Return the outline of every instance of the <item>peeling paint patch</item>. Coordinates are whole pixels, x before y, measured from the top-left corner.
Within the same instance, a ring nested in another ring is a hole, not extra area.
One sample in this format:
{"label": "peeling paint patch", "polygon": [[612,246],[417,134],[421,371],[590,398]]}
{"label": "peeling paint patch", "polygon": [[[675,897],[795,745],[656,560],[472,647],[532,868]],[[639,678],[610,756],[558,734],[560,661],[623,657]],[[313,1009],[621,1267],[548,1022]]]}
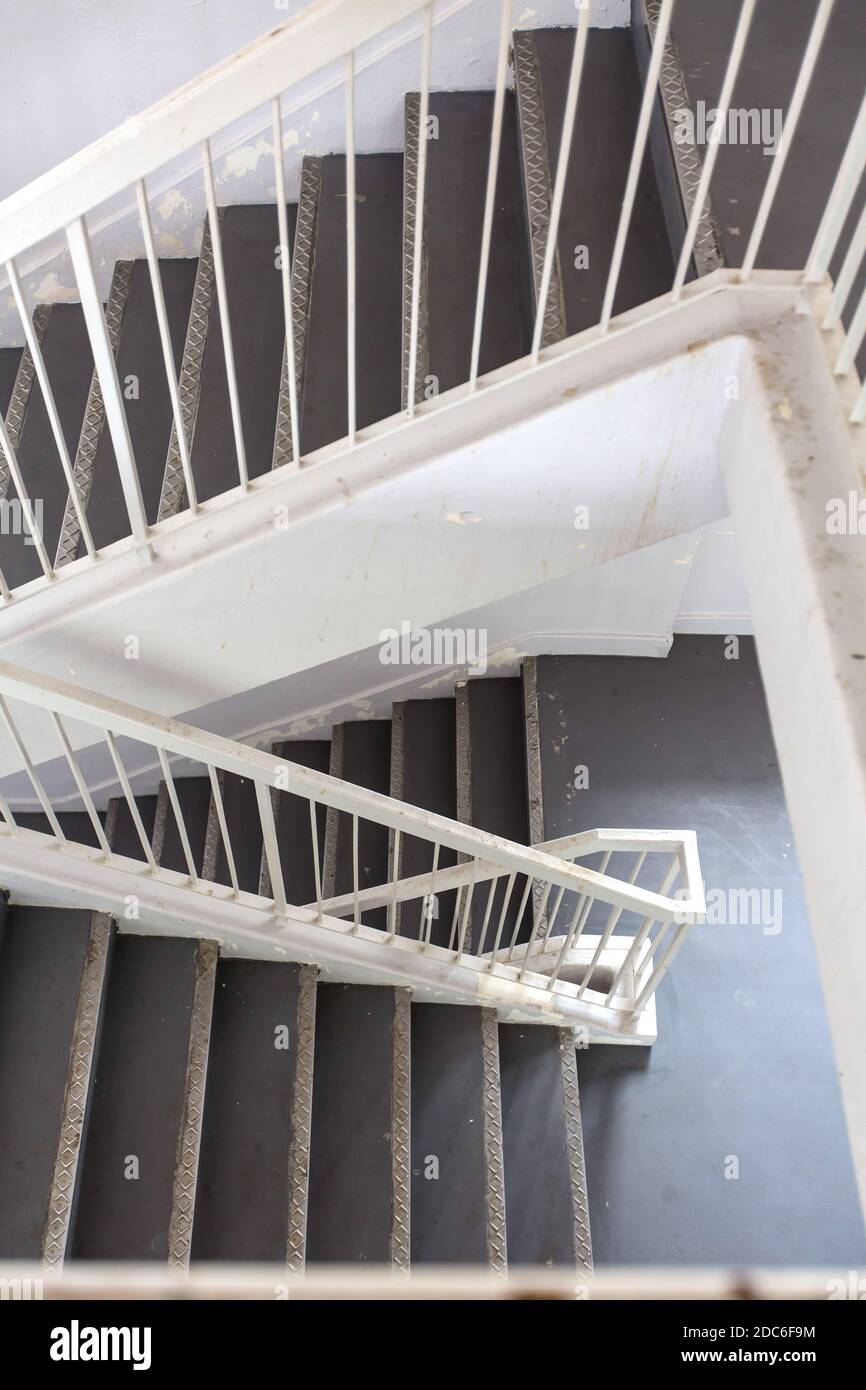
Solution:
{"label": "peeling paint patch", "polygon": [[789,399],[786,395],[778,404],[778,412],[782,419],[788,421],[793,418],[793,408]]}
{"label": "peeling paint patch", "polygon": [[34,299],[39,303],[72,302],[78,302],[78,292],[74,286],[66,286],[61,283],[56,272],[52,271],[47,274],[33,290]]}
{"label": "peeling paint patch", "polygon": [[448,512],[446,519],[449,523],[457,525],[473,525],[482,521],[482,516],[477,514],[462,511],[460,512]]}
{"label": "peeling paint patch", "polygon": [[188,216],[192,210],[192,205],[180,189],[175,188],[168,191],[157,206],[157,212],[162,221],[168,221],[178,212]]}
{"label": "peeling paint patch", "polygon": [[232,178],[240,179],[255,172],[261,159],[272,154],[272,145],[261,136],[254,144],[248,144],[230,152],[226,156],[222,171],[218,178],[217,183],[223,183]]}

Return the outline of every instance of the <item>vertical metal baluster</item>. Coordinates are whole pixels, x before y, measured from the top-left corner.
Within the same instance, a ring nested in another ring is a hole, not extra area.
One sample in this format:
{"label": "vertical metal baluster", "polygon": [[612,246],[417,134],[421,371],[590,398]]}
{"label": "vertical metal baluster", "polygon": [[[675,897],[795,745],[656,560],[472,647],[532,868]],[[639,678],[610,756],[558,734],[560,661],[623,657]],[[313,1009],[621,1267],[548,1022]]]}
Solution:
{"label": "vertical metal baluster", "polygon": [[316,891],[317,915],[320,925],[323,917],[322,892],[322,886],[318,840],[317,815],[317,808],[316,803],[312,798],[309,802],[310,814],[315,887]]}
{"label": "vertical metal baluster", "polygon": [[793,92],[790,99],[781,139],[775,153],[741,269],[741,274],[744,279],[751,275],[772,210],[778,186],[784,171],[835,0],[820,0]]}
{"label": "vertical metal baluster", "polygon": [[592,900],[586,892],[578,896],[571,922],[565,936],[555,967],[550,976],[548,988],[553,988],[568,953],[572,948],[572,943],[579,938],[579,933],[582,929],[588,910],[587,906]]}
{"label": "vertical metal baluster", "polygon": [[806,282],[819,283],[828,270],[866,163],[866,95],[864,95],[854,126],[811,250],[805,273]]}
{"label": "vertical metal baluster", "polygon": [[547,929],[542,944],[542,954],[545,952],[558,916],[565,890],[564,886],[559,888],[553,909],[549,916]]}
{"label": "vertical metal baluster", "polygon": [[155,872],[157,868],[150,841],[146,834],[131,787],[126,770],[120,758],[113,732],[104,729],[104,736],[137,834],[147,863],[151,872]]}
{"label": "vertical metal baluster", "polygon": [[[89,237],[83,216],[66,227],[66,236],[94,360],[94,364],[104,404],[105,413],[133,540],[142,558],[151,558],[148,522],[115,360],[96,281]],[[85,539],[88,533],[82,528]]]}
{"label": "vertical metal baluster", "polygon": [[522,963],[518,979],[522,980],[526,970],[529,957],[533,949],[547,905],[553,885],[548,883],[541,901],[536,910],[533,911],[533,921],[529,939],[526,944],[523,956]]}
{"label": "vertical metal baluster", "polygon": [[50,710],[49,715],[62,747],[68,764],[94,830],[99,845],[105,855],[110,858],[111,852],[103,827],[75,757],[65,729],[59,717],[54,711]]}
{"label": "vertical metal baluster", "polygon": [[41,390],[44,404],[67,485],[88,554],[93,558],[95,549],[85,510],[75,479],[73,467],[52,388],[45,366],[42,350],[27,307],[14,260],[9,260],[5,267],[14,299],[23,327],[27,345]]}
{"label": "vertical metal baluster", "polygon": [[285,916],[287,911],[287,903],[270,786],[256,780],[255,787],[263,837],[263,843],[270,880],[275,912],[277,916]]}
{"label": "vertical metal baluster", "polygon": [[5,798],[0,793],[0,813],[6,823],[14,833],[18,828],[13,815]]}
{"label": "vertical metal baluster", "polygon": [[177,375],[162,281],[154,240],[145,181],[140,179],[136,186],[139,215],[141,223],[167,382],[189,509],[192,514],[199,508],[180,400]]}
{"label": "vertical metal baluster", "polygon": [[466,895],[459,938],[457,956],[457,963],[461,962],[464,954],[467,930],[470,926],[471,920],[471,907],[478,861],[477,857],[473,857],[471,866],[470,879]]}
{"label": "vertical metal baluster", "polygon": [[503,902],[499,917],[495,938],[488,965],[488,969],[492,969],[497,957],[506,920],[508,908],[516,879],[516,874],[511,872],[507,881]]}
{"label": "vertical metal baluster", "polygon": [[227,288],[226,282],[209,140],[202,142],[202,159],[205,191],[214,263],[214,272],[230,404],[240,483],[243,489],[249,488],[249,481],[231,330]]}
{"label": "vertical metal baluster", "polygon": [[425,9],[422,39],[422,69],[419,111],[419,140],[413,256],[413,271],[407,395],[407,412],[410,417],[414,416],[416,406],[415,389],[417,367],[424,224],[427,151],[427,128],[429,108],[430,69],[432,38],[433,4],[429,4]]}
{"label": "vertical metal baluster", "polygon": [[634,1002],[633,1009],[634,1014],[639,1013],[660,984],[674,957],[682,946],[690,924],[681,924],[673,937],[669,941],[664,953]]}
{"label": "vertical metal baluster", "polygon": [[506,79],[511,26],[512,0],[502,0],[494,100],[481,246],[469,380],[472,387],[476,385],[478,375],[494,210],[504,111]]}
{"label": "vertical metal baluster", "polygon": [[531,891],[533,883],[533,876],[528,876],[523,894],[520,903],[512,935],[509,952],[507,960],[510,963],[513,957],[516,946],[521,924],[527,901]]}
{"label": "vertical metal baluster", "polygon": [[0,695],[0,714],[24,762],[28,777],[51,827],[56,840],[61,843],[66,843],[66,837],[59,823],[31,758],[10,711],[5,698]]}
{"label": "vertical metal baluster", "polygon": [[359,896],[359,856],[358,833],[358,817],[356,813],[352,815],[352,846],[353,868],[354,914],[353,929],[357,934],[360,927]]}
{"label": "vertical metal baluster", "polygon": [[158,747],[157,752],[169,799],[175,819],[191,885],[195,886],[198,881],[198,874],[196,869],[183,814],[173,777],[165,751]]}
{"label": "vertical metal baluster", "polygon": [[662,0],[657,22],[651,57],[644,84],[643,96],[613,253],[606,287],[600,323],[603,332],[607,332],[618,285],[624,253],[640,176],[644,161],[651,120],[656,101],[656,96],[661,66],[668,37],[674,0]]}
{"label": "vertical metal baluster", "polygon": [[495,877],[490,880],[488,895],[484,917],[481,930],[477,955],[483,956],[489,921],[495,896],[495,892],[499,879]]}
{"label": "vertical metal baluster", "polygon": [[[605,1002],[610,1003],[627,971],[634,964],[636,970],[638,954],[650,930],[657,918],[650,915],[644,918],[621,965],[614,978]],[[679,855],[673,854],[670,859],[658,891],[659,896],[667,896],[680,871]]]}
{"label": "vertical metal baluster", "polygon": [[[1,567],[0,569],[0,597],[5,602],[11,601],[12,597],[12,593],[9,587]],[[2,444],[2,436],[0,436],[0,444]],[[41,556],[40,561],[41,564]]]}
{"label": "vertical metal baluster", "polygon": [[355,149],[354,74],[354,54],[346,54],[344,82],[346,155],[345,160],[347,289],[347,435],[350,444],[354,443],[357,430],[356,375],[356,172]]}
{"label": "vertical metal baluster", "polygon": [[532,363],[538,362],[544,321],[556,249],[560,217],[572,145],[573,132],[589,28],[590,6],[586,4],[581,10],[575,39],[569,78],[550,216],[548,235],[536,309],[536,316],[531,353]]}
{"label": "vertical metal baluster", "polygon": [[210,781],[213,803],[217,816],[234,897],[239,895],[239,886],[234,858],[217,771],[212,765],[208,765],[208,772]]}
{"label": "vertical metal baluster", "polygon": [[273,140],[279,241],[281,250],[281,280],[285,327],[286,358],[289,393],[289,406],[293,459],[296,466],[300,465],[300,434],[296,368],[294,322],[291,297],[291,274],[292,252],[289,236],[282,138],[282,122],[280,97],[276,96],[272,103],[272,136]]}
{"label": "vertical metal baluster", "polygon": [[435,883],[440,854],[440,845],[437,841],[434,845],[434,850],[429,893],[422,901],[422,911],[426,916],[426,922],[422,920],[422,934],[425,948],[429,945],[432,932],[433,910],[435,903]]}
{"label": "vertical metal baluster", "polygon": [[[679,300],[691,260],[698,229],[703,213],[720,146],[720,138],[712,138],[712,133],[704,161],[676,271],[672,292],[673,300]],[[713,129],[719,136],[726,129],[730,103],[745,47],[757,0],[744,0],[738,22],[717,106]]]}

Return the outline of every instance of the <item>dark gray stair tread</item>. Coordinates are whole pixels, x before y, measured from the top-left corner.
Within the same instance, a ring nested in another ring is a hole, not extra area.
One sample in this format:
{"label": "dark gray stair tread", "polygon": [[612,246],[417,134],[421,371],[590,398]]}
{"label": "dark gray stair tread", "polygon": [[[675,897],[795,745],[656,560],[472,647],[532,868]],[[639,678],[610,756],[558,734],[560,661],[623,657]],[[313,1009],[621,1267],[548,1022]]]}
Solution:
{"label": "dark gray stair tread", "polygon": [[[222,786],[222,795],[225,815],[239,886],[243,891],[258,894],[260,889],[263,840],[255,784],[251,779],[226,773]],[[231,881],[222,835],[219,836],[215,878],[217,882],[229,885]]]}
{"label": "dark gray stair tread", "polygon": [[[117,371],[125,397],[125,409],[148,522],[156,523],[173,418],[148,265],[140,260],[134,263],[122,324],[117,356]],[[87,514],[96,548],[100,548],[130,534],[130,527],[109,430],[104,424],[96,453]],[[196,261],[189,259],[160,260],[160,269],[177,376],[180,370],[196,273]],[[124,387],[129,376],[137,377],[138,399],[129,399]],[[83,542],[79,543],[79,554],[84,553]]]}
{"label": "dark gray stair tread", "polygon": [[[195,1260],[285,1261],[287,1237],[289,1155],[294,1059],[297,1042],[297,1004],[299,967],[287,963],[221,959],[218,966],[210,1046],[192,1253]],[[288,1029],[289,1048],[276,1047],[277,1030]]]}
{"label": "dark gray stair tread", "polygon": [[78,993],[89,938],[90,912],[17,906],[8,913],[0,954],[0,1115],[0,1257],[39,1259],[56,1157]]}
{"label": "dark gray stair tread", "polygon": [[[425,209],[425,250],[428,280],[428,372],[437,378],[440,393],[469,379],[493,106],[492,92],[433,92],[430,97],[429,113],[438,119],[438,137],[428,140]],[[484,373],[525,355],[531,343],[531,274],[521,187],[514,99],[510,92],[506,95],[479,370]]]}
{"label": "dark gray stair tread", "polygon": [[[403,156],[399,154],[369,154],[356,157],[356,201],[357,423],[359,429],[399,412],[401,404]],[[343,437],[347,432],[347,350],[345,157],[331,154],[321,160],[321,181],[315,233],[315,259],[311,285],[303,390],[302,446],[305,454]]]}
{"label": "dark gray stair tread", "polygon": [[[99,844],[90,817],[84,812],[58,812],[57,818],[64,833],[71,842],[98,848]],[[39,831],[46,834],[54,834],[47,817],[44,813],[21,813],[15,812],[16,823],[23,828]],[[104,826],[105,814],[99,811],[99,817]]]}
{"label": "dark gray stair tread", "polygon": [[499,1048],[508,1259],[511,1264],[574,1264],[573,1212],[563,1100],[559,1029],[550,1027],[509,1024],[499,1026]]}
{"label": "dark gray stair tread", "polygon": [[0,352],[0,411],[5,416],[9,406],[22,354],[22,348],[2,348]]}
{"label": "dark gray stair tread", "polygon": [[[866,44],[866,9],[859,0],[837,0],[818,59],[758,258],[761,268],[800,269],[806,262],[864,93],[863,51]],[[734,109],[787,110],[817,6],[810,0],[791,0],[787,5],[757,5],[732,100]],[[763,155],[763,143],[721,143],[713,176],[712,195],[725,262],[733,267],[741,264],[774,157]],[[716,108],[739,9],[699,0],[675,7],[672,26],[692,110],[701,99],[709,110]],[[866,192],[864,179],[840,246],[846,249]]]}
{"label": "dark gray stair tread", "polygon": [[391,1090],[395,991],[389,987],[319,984],[317,991],[315,1056],[311,1134],[310,1176],[306,1262],[389,1262],[392,1216]]}
{"label": "dark gray stair tread", "polygon": [[[115,853],[133,859],[145,860],[140,839],[125,798],[118,798],[113,830],[109,838],[111,847]],[[157,800],[156,795],[140,795],[135,798],[137,808],[148,842],[152,842]]]}
{"label": "dark gray stair tread", "polygon": [[[198,873],[202,872],[206,836],[211,800],[211,786],[209,777],[175,778],[175,786],[190,846],[194,865]],[[171,802],[167,800],[162,850],[159,861],[161,866],[183,873],[188,873],[188,867]]]}
{"label": "dark gray stair tread", "polygon": [[[568,334],[578,332],[599,322],[641,103],[641,83],[630,29],[592,29],[589,33],[557,241]],[[647,154],[639,182],[613,312],[621,312],[670,291],[675,268],[651,159]],[[540,29],[535,31],[551,186],[555,180],[575,31],[570,29]],[[589,267],[575,268],[577,246],[588,247]]]}
{"label": "dark gray stair tread", "polygon": [[[517,677],[470,680],[467,684],[468,694],[472,824],[476,827],[526,845],[530,837],[529,829],[523,697],[521,681]],[[515,881],[509,900],[502,940],[503,945],[511,940],[525,885],[525,879],[520,875]],[[507,889],[507,879],[501,878],[496,887],[485,949],[491,949]],[[477,950],[489,888],[485,885],[473,895],[473,945]],[[521,923],[518,939],[523,940],[531,930],[529,897]]]}
{"label": "dark gray stair tread", "polygon": [[[403,705],[403,800],[422,809],[456,819],[456,734],[455,703],[453,699],[409,700]],[[409,835],[401,838],[400,877],[408,877],[431,871],[433,863],[433,846],[428,842]],[[433,944],[447,946],[454,909],[455,892],[437,894],[436,915],[432,922],[430,939]],[[408,901],[401,906],[400,933],[418,938],[421,921],[421,903]],[[456,863],[456,854],[444,847],[440,852],[439,867],[446,868]]]}
{"label": "dark gray stair tread", "polygon": [[[288,902],[298,905],[314,902],[316,896],[316,888],[309,805],[306,798],[281,791],[277,819],[277,834]],[[300,740],[286,742],[273,748],[274,754],[315,771],[329,772],[330,743],[324,740]],[[320,867],[323,861],[326,820],[326,807],[317,806],[317,836]]]}
{"label": "dark gray stair tread", "polygon": [[[184,1108],[190,1017],[194,984],[197,941],[121,934],[114,943],[86,1142],[80,1167],[72,1255],[82,1259],[166,1259],[178,1139]],[[129,1161],[138,1159],[138,1177],[127,1177]]]}
{"label": "dark gray stair tread", "polygon": [[[74,461],[93,371],[93,362],[82,310],[79,304],[57,304],[51,307],[42,352],[70,458]],[[49,558],[53,564],[66,506],[68,490],[41,391],[37,381],[33,382],[17,453],[23,480],[32,502],[42,501],[42,532]],[[0,563],[10,587],[25,583],[42,573],[36,549],[21,536],[0,537]],[[12,498],[17,494],[11,479],[6,497]]]}
{"label": "dark gray stair tread", "polygon": [[[226,279],[243,435],[249,476],[254,478],[271,470],[285,331],[280,269],[276,266],[279,235],[275,205],[225,207],[221,220],[221,241]],[[240,484],[226,374],[220,315],[214,289],[201,374],[200,399],[192,450],[192,464],[199,500],[206,500]],[[289,239],[294,240],[296,206],[288,205]]]}
{"label": "dark gray stair tread", "polygon": [[[390,792],[391,721],[365,720],[344,724],[343,729],[343,765],[342,776],[346,781],[386,794]],[[358,833],[359,882],[361,889],[388,883],[388,829],[368,820],[359,818]],[[353,862],[351,816],[339,812],[335,865],[335,894],[340,895],[353,892]],[[387,910],[383,908],[362,914],[364,924],[374,927],[385,927]]]}
{"label": "dark gray stair tread", "polygon": [[[411,1028],[411,1262],[487,1264],[487,1192],[483,1113],[483,1066],[481,1009],[437,1004],[413,1004]],[[425,1176],[433,1158],[438,1159],[438,1179]]]}

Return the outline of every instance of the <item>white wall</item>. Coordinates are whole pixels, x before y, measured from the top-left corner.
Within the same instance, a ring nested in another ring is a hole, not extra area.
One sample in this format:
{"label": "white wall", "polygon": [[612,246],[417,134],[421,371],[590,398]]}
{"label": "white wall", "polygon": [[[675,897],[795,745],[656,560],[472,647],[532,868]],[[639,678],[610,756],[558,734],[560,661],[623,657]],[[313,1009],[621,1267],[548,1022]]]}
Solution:
{"label": "white wall", "polygon": [[[8,119],[14,113],[18,139],[5,141],[0,198],[8,195],[305,7],[303,0],[244,0],[173,0],[157,5],[125,0],[1,0],[0,86]],[[360,152],[402,149],[404,92],[418,87],[420,47],[417,37],[396,47],[393,31],[358,54],[356,92],[357,147]],[[493,86],[500,0],[437,0],[432,69],[433,87],[475,88]],[[344,149],[342,67],[321,73],[285,99],[283,138],[288,195],[297,198],[302,157]],[[274,183],[270,109],[263,107],[213,139],[218,200],[224,204],[274,201]],[[197,154],[158,170],[147,180],[159,250],[163,256],[196,256],[205,207]],[[115,260],[144,255],[133,192],[93,211],[89,219],[98,273],[105,294]],[[78,299],[63,238],[56,236],[20,259],[25,289],[32,303]],[[575,0],[539,0],[528,6],[518,1],[513,8],[516,26],[575,23]],[[8,295],[0,293],[0,346],[21,343],[20,326]],[[595,23],[606,27],[628,22],[628,0],[595,0]],[[399,34],[417,32],[415,21]]]}

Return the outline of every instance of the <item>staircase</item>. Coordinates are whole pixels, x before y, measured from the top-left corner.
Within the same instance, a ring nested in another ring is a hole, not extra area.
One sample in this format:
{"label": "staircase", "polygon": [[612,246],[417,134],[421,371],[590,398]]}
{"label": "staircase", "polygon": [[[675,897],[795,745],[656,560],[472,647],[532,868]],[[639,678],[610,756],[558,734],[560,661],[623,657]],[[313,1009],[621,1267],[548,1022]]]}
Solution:
{"label": "staircase", "polygon": [[[197,498],[203,503],[238,485],[240,452],[250,480],[294,459],[275,208],[245,205],[219,209],[219,238],[227,291],[242,440],[239,452],[233,428],[211,228],[205,224],[200,259],[159,261],[170,340]],[[506,92],[479,370],[484,374],[526,355],[531,344],[574,39],[573,29],[519,31],[513,35],[514,92]],[[485,90],[430,94],[415,400],[424,400],[467,382],[470,372],[494,94]],[[549,344],[599,321],[642,91],[631,30],[590,30],[580,121],[560,222],[544,338]],[[414,235],[418,209],[419,94],[406,94],[404,152],[356,156],[357,429],[397,414],[409,397]],[[287,208],[292,261],[291,294],[300,427],[300,455],[305,459],[347,433],[346,161],[344,155],[324,152],[303,160],[299,203]],[[117,262],[104,308],[149,526],[188,506],[147,261]],[[130,524],[81,305],[58,304],[39,310],[34,323],[77,486],[96,552],[129,535]],[[51,424],[29,350],[0,349],[0,403],[29,498],[42,500],[41,531],[51,564],[60,568],[87,553],[78,518],[57,459]],[[673,262],[659,189],[649,159],[642,174],[615,307],[618,313],[666,292],[673,276]],[[40,577],[40,556],[24,526],[0,537],[0,567],[12,591]],[[14,506],[19,496],[7,469],[0,473],[0,494]]]}
{"label": "staircase", "polygon": [[[136,934],[135,922],[84,911],[18,906],[5,909],[0,965],[0,1113],[15,1117],[0,1139],[0,1258],[41,1259],[52,1269],[66,1259],[160,1260],[182,1269],[192,1260],[283,1261],[292,1273],[323,1262],[377,1262],[402,1270],[428,1263],[575,1265],[589,1272],[591,1259],[574,1034],[569,1028],[498,1023],[495,1009],[411,1001],[409,989],[335,982],[311,965],[241,957],[206,940]],[[455,699],[409,700],[394,707],[393,719],[340,724],[330,741],[294,741],[287,747],[295,761],[525,841],[529,833],[523,693],[519,679],[489,679],[461,686]],[[257,892],[264,868],[251,782],[228,774],[221,785],[240,886]],[[228,883],[208,778],[177,778],[186,831],[198,871]],[[291,797],[276,824],[288,891],[295,902],[314,896],[310,822]],[[142,824],[159,865],[184,871],[184,855],[164,782],[157,795],[136,798]],[[349,818],[330,811],[317,822],[326,893],[342,891],[351,858]],[[103,819],[112,851],[144,860],[127,802],[113,800]],[[389,834],[370,826],[359,847],[364,884],[388,881]],[[83,814],[60,813],[69,838],[96,845],[94,830]],[[420,840],[407,840],[402,875],[430,869]],[[433,941],[450,926],[452,892],[439,897]],[[418,903],[403,904],[399,931],[414,936],[421,921]],[[19,827],[46,829],[45,816],[17,815]]]}

